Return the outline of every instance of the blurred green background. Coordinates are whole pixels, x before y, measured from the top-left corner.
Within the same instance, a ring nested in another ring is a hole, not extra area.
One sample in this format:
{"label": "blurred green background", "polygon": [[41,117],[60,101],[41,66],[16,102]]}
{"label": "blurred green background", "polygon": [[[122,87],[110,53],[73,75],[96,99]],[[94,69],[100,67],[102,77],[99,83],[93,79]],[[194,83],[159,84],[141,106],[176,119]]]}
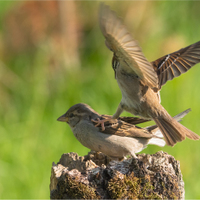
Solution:
{"label": "blurred green background", "polygon": [[[29,198],[34,199],[50,198],[49,186],[52,162],[58,162],[62,153],[76,152],[80,155],[85,155],[89,150],[81,145],[75,138],[67,124],[55,121],[58,117],[66,112],[68,108],[77,103],[83,102],[88,104],[99,113],[113,115],[121,99],[121,93],[116,82],[111,65],[112,54],[106,47],[98,25],[98,12],[99,2],[85,1],[0,1],[0,8],[0,130],[0,198]],[[121,16],[134,37],[139,43],[149,61],[153,60],[196,42],[200,40],[200,20],[200,1],[108,1],[107,4]],[[188,128],[200,135],[199,122],[199,110],[200,94],[199,90],[200,80],[200,63],[180,77],[168,82],[161,90],[162,104],[171,115],[175,115],[188,108],[193,109],[182,122]],[[195,199],[200,198],[200,155],[200,141],[192,141],[188,139],[171,147],[160,148],[155,146],[150,146],[142,152],[147,153],[154,153],[160,150],[166,151],[180,161],[183,178],[185,182],[186,198]],[[132,116],[124,111],[123,115]]]}

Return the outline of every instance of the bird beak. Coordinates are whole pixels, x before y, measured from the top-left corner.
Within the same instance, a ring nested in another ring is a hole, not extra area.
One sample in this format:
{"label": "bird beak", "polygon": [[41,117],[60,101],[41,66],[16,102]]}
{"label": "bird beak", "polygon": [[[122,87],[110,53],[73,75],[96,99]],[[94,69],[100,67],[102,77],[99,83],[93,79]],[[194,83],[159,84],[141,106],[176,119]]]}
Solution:
{"label": "bird beak", "polygon": [[65,114],[61,116],[57,119],[57,121],[66,122],[68,123],[69,119],[69,118],[65,116]]}

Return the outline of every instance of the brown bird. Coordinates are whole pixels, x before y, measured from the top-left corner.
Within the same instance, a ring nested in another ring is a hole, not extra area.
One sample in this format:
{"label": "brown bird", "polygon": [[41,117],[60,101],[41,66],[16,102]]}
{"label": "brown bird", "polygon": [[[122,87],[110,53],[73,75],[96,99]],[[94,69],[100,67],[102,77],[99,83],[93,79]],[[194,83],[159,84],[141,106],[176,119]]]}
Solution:
{"label": "brown bird", "polygon": [[[112,66],[114,70],[116,79],[122,94],[122,98],[116,112],[113,116],[114,119],[118,118],[123,111],[123,110],[146,119],[153,119],[161,130],[167,145],[173,146],[187,137],[193,140],[198,140],[200,137],[196,134],[182,125],[170,116],[160,103],[160,98],[159,91],[161,88],[167,81],[177,77],[188,70],[197,63],[200,62],[200,41],[187,47],[162,57],[155,61],[150,63],[143,54],[141,49],[138,44],[133,38],[121,21],[111,9],[107,6],[103,4],[100,6],[99,21],[101,30],[106,40],[105,42],[107,47],[113,52]],[[97,125],[104,122],[102,119]]]}
{"label": "brown bird", "polygon": [[[95,111],[89,106],[86,104],[80,103],[74,105],[63,115],[57,119],[58,121],[67,122],[69,125],[74,135],[81,144],[90,149],[95,151],[99,151],[107,155],[113,159],[123,159],[126,155],[131,155],[136,158],[135,152],[136,154],[148,146],[147,145],[151,144],[163,147],[165,144],[163,137],[157,125],[149,126],[151,127],[141,128],[134,124],[142,123],[147,120],[138,118],[128,117],[121,117],[118,119],[112,119],[111,116],[105,115],[101,115]],[[105,130],[103,131],[101,127],[96,127],[95,123],[97,119],[106,120],[105,125]],[[179,120],[185,116],[191,109],[185,111],[174,117],[175,120]]]}

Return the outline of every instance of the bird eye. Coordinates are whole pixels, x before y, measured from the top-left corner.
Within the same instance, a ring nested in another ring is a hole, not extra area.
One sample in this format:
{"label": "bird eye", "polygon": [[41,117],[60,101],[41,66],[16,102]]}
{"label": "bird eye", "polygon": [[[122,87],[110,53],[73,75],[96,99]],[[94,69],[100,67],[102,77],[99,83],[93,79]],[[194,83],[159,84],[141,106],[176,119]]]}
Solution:
{"label": "bird eye", "polygon": [[74,117],[74,114],[72,112],[69,116],[70,118]]}

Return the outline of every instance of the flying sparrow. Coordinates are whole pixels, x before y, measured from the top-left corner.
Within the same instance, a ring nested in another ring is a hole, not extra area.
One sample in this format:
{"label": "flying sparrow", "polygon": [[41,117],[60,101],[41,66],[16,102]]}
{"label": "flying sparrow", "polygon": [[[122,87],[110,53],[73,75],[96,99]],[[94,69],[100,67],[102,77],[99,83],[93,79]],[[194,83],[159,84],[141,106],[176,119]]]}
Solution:
{"label": "flying sparrow", "polygon": [[[69,125],[74,135],[81,144],[90,149],[95,151],[99,151],[107,155],[113,159],[123,159],[125,156],[130,155],[136,157],[135,153],[142,151],[148,144],[152,144],[157,145],[162,147],[165,145],[165,141],[162,139],[162,135],[160,131],[156,125],[145,128],[141,128],[134,125],[136,121],[136,123],[144,122],[143,119],[122,117],[119,119],[113,119],[107,115],[101,115],[95,111],[90,107],[86,104],[80,103],[73,106],[63,115],[57,119],[58,121],[67,122]],[[107,119],[104,125],[105,129],[103,132],[101,127],[95,126],[95,122],[98,118],[101,119]],[[177,116],[176,120],[179,120],[186,115],[189,111],[189,109],[182,113]],[[125,122],[126,120],[132,123],[132,124]]]}
{"label": "flying sparrow", "polygon": [[[113,52],[112,66],[114,70],[116,79],[122,94],[122,98],[116,112],[113,116],[114,119],[118,118],[123,111],[123,110],[146,119],[153,119],[161,130],[167,145],[173,146],[178,142],[184,140],[186,136],[193,140],[198,140],[200,137],[196,134],[179,123],[169,115],[167,111],[162,106],[160,103],[159,91],[166,82],[180,75],[188,70],[197,63],[200,62],[200,41],[187,47],[162,57],[155,61],[150,63],[143,54],[141,49],[138,44],[133,38],[121,21],[111,9],[107,6],[103,4],[100,6],[99,21],[101,30],[106,40],[105,42],[107,47]],[[102,121],[98,122],[102,124]]]}

